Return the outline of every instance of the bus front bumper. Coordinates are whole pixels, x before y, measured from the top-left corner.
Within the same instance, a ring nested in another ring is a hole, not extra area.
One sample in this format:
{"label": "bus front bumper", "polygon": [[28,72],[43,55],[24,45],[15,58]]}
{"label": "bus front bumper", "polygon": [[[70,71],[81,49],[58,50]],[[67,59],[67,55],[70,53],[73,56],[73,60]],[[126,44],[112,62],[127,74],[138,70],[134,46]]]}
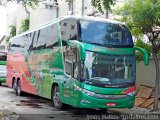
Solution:
{"label": "bus front bumper", "polygon": [[90,96],[87,95],[82,93],[82,95],[80,101],[79,108],[95,108],[99,109],[108,108],[133,108],[134,106],[135,96],[127,96],[126,98],[118,99],[103,99],[97,98]]}

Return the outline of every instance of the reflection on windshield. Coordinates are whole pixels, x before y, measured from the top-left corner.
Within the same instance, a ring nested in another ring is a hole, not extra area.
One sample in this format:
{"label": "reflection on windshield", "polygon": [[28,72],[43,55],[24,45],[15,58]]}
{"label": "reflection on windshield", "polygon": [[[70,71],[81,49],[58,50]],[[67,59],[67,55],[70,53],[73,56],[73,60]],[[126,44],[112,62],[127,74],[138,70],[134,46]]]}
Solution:
{"label": "reflection on windshield", "polygon": [[133,56],[129,56],[123,55],[125,56],[119,55],[109,55],[97,53],[87,51],[86,54],[86,58],[84,62],[83,75],[83,79],[89,80],[91,81],[95,81],[102,82],[106,84],[120,84],[128,82],[134,82],[135,78],[135,59]]}
{"label": "reflection on windshield", "polygon": [[110,45],[121,46],[121,47],[125,46],[126,47],[128,46],[133,47],[133,42],[131,34],[126,26],[117,24],[103,22],[93,21],[85,20],[81,20],[80,23],[80,32],[81,30],[80,37],[82,42],[97,44],[105,46]]}

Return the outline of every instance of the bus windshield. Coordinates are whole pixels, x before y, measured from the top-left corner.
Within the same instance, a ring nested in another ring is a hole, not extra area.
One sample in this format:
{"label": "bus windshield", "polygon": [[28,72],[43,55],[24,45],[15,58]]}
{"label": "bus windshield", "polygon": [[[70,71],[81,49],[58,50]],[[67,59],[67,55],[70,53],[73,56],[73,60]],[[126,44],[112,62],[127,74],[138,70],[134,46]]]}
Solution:
{"label": "bus windshield", "polygon": [[135,82],[135,57],[130,55],[113,55],[103,54],[87,51],[86,52],[86,58],[84,62],[83,70],[82,75],[84,80],[90,82],[94,83],[98,83],[106,85],[106,84],[115,85],[132,84]]}
{"label": "bus windshield", "polygon": [[111,46],[118,47],[134,47],[133,42],[131,34],[126,26],[124,25],[109,23],[95,21],[85,20],[80,20],[80,39],[82,42],[95,44],[100,45],[107,46],[107,47]]}

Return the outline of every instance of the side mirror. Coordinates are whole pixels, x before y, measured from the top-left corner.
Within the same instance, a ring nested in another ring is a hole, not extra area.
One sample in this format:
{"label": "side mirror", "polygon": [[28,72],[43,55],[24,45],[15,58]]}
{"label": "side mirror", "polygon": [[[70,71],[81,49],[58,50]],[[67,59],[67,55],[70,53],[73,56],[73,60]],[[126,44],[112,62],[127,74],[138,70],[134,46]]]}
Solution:
{"label": "side mirror", "polygon": [[142,53],[143,53],[144,59],[144,64],[145,66],[149,65],[149,57],[148,53],[145,49],[135,46],[135,50],[137,50]]}

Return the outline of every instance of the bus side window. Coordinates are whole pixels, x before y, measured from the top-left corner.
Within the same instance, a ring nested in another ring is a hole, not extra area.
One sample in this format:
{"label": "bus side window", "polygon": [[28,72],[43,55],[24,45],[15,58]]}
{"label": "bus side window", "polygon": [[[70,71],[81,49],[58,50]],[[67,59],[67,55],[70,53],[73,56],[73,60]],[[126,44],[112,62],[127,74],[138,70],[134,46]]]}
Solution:
{"label": "bus side window", "polygon": [[40,33],[39,38],[37,41],[36,46],[37,51],[38,50],[45,49],[46,47],[46,42],[47,32],[47,28],[42,28],[40,31],[39,35]]}
{"label": "bus side window", "polygon": [[47,26],[46,40],[46,48],[51,48],[58,47],[59,43],[58,39],[59,41],[59,32],[58,34],[59,31],[58,24],[53,24],[55,25],[52,25],[48,27]]}
{"label": "bus side window", "polygon": [[16,53],[24,50],[24,46],[23,41],[24,41],[23,37],[18,37],[20,38],[16,38],[12,40],[10,45],[9,48],[9,52],[11,53],[15,53],[16,51]]}
{"label": "bus side window", "polygon": [[[76,54],[76,49],[72,48],[68,46],[67,46],[64,53],[64,57],[65,71],[68,75],[72,75],[73,74],[73,77],[77,78],[78,74],[78,68],[77,65],[78,67],[77,62],[77,54],[76,56],[77,52]],[[74,67],[74,71],[73,68],[73,66]],[[72,73],[73,71],[74,73]],[[73,65],[74,63],[74,66]]]}
{"label": "bus side window", "polygon": [[68,75],[71,75],[72,73],[72,62],[73,56],[71,50],[69,46],[68,46],[65,48],[64,57],[65,71]]}
{"label": "bus side window", "polygon": [[28,42],[28,47],[26,46],[28,51],[29,50],[32,51],[30,50],[35,50],[36,49],[35,40],[36,31],[31,33],[30,33],[28,37],[30,38],[27,39],[29,43]]}

